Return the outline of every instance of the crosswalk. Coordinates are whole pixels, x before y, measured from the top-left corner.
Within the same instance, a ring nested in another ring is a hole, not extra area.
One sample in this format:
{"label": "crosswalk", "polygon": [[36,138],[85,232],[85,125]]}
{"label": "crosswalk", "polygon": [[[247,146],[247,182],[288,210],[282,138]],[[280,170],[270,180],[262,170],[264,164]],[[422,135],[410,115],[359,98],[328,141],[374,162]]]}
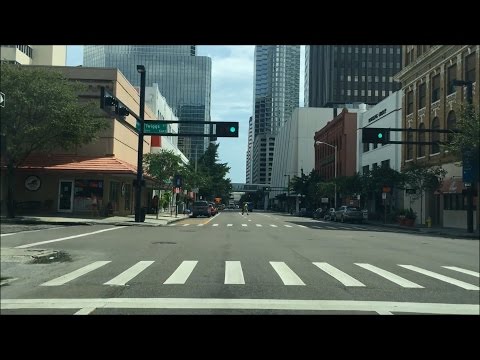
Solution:
{"label": "crosswalk", "polygon": [[[341,286],[362,288],[373,287],[378,288],[378,284],[372,284],[372,278],[366,275],[365,271],[375,275],[376,282],[382,279],[396,286],[408,289],[425,289],[431,279],[466,290],[479,291],[478,281],[479,273],[470,269],[453,266],[442,266],[437,269],[428,269],[414,265],[394,264],[393,268],[410,270],[415,282],[405,276],[404,271],[401,276],[382,267],[367,263],[358,262],[352,264],[360,271],[356,272],[351,267],[344,264],[349,270],[345,271],[334,264],[314,261],[308,264],[310,270],[305,273],[305,264],[288,264],[283,261],[274,260],[265,262],[263,269],[270,278],[271,282],[287,286],[306,286],[321,279],[325,281],[332,280]],[[99,281],[98,285],[119,286],[125,286],[134,279],[147,272],[158,277],[168,276],[162,285],[190,285],[199,286],[203,280],[210,284],[213,280],[207,278],[211,276],[218,280],[218,277],[210,272],[207,274],[199,273],[198,266],[199,260],[184,260],[175,266],[168,268],[163,265],[155,267],[155,261],[140,261],[125,269],[111,279],[105,282]],[[95,279],[102,279],[98,272],[112,265],[112,261],[106,261],[96,261],[70,272],[43,283],[39,286],[57,287],[79,282],[86,277],[92,282],[88,275],[95,272]],[[247,267],[243,266],[241,261],[235,260],[228,260],[223,262],[224,278],[223,285],[241,285],[252,284],[258,286],[258,274],[249,273],[251,262],[246,263]],[[471,283],[445,275],[436,271],[442,271],[450,275],[461,273],[463,277],[473,276]],[[329,276],[321,277],[321,272]],[[210,269],[213,264],[207,264]],[[142,283],[141,279],[135,283]],[[191,276],[197,271],[196,276]],[[366,279],[360,279],[363,275]]]}
{"label": "crosswalk", "polygon": [[318,223],[312,223],[312,225],[289,224],[272,224],[250,223],[240,223],[234,224],[230,223],[226,224],[214,223],[202,223],[198,224],[188,223],[174,223],[167,225],[170,227],[189,227],[220,228],[237,228],[242,227],[275,228],[279,229],[284,228],[292,229],[297,228],[302,228],[336,230],[350,230],[373,231],[385,231],[385,229],[383,228],[368,226],[357,226],[347,225],[349,226],[339,225],[334,226],[330,225],[321,225],[323,226],[313,225]]}

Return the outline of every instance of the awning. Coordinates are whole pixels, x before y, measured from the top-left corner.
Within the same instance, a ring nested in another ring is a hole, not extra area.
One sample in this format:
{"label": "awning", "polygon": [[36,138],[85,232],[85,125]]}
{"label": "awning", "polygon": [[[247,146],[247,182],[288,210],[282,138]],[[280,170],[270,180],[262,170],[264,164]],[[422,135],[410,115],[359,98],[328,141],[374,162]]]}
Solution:
{"label": "awning", "polygon": [[435,190],[435,194],[461,194],[464,189],[464,184],[461,178],[448,178],[444,179],[440,187],[436,192]]}

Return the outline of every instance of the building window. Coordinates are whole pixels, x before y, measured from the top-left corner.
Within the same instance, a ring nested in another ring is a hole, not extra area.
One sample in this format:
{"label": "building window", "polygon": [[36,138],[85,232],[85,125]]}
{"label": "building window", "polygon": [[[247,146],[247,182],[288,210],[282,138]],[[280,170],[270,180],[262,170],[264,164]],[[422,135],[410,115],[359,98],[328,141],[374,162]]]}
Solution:
{"label": "building window", "polygon": [[370,144],[368,143],[363,143],[363,152],[368,152],[370,150],[369,147]]}
{"label": "building window", "polygon": [[424,83],[422,83],[419,87],[419,108],[420,109],[424,108],[426,105],[426,84]]}
{"label": "building window", "polygon": [[466,57],[465,62],[465,80],[474,82],[476,81],[476,77],[475,58],[476,55],[477,54],[473,53]]}
{"label": "building window", "polygon": [[413,91],[409,91],[407,95],[407,114],[409,114],[413,113]]}
{"label": "building window", "polygon": [[455,92],[456,91],[456,87],[451,83],[455,80],[456,80],[457,68],[456,64],[454,64],[447,69],[447,95],[449,95]]}
{"label": "building window", "polygon": [[432,78],[432,102],[434,102],[440,99],[440,74],[437,75]]}
{"label": "building window", "polygon": [[[420,130],[418,133],[418,141],[421,142],[425,142],[425,131],[422,131],[426,128],[425,127],[423,123],[421,123],[418,128]],[[417,157],[421,157],[425,156],[425,146],[422,144],[418,144],[417,151]]]}
{"label": "building window", "polygon": [[[438,143],[439,140],[440,142],[440,134],[437,132],[432,132],[431,135],[431,140],[433,144],[431,146],[431,154],[435,154],[440,152],[440,147]],[[438,117],[435,117],[432,122],[431,129],[434,130],[439,130],[440,126],[440,121]]]}
{"label": "building window", "polygon": [[[454,111],[453,110],[448,113],[447,122],[447,129],[450,130],[456,129],[456,115]],[[447,142],[449,142],[453,141],[453,133],[447,133]]]}
{"label": "building window", "polygon": [[409,159],[413,159],[413,144],[409,143],[412,142],[413,142],[414,137],[413,136],[413,131],[407,131],[407,142],[409,142],[407,145],[406,159],[409,160]]}

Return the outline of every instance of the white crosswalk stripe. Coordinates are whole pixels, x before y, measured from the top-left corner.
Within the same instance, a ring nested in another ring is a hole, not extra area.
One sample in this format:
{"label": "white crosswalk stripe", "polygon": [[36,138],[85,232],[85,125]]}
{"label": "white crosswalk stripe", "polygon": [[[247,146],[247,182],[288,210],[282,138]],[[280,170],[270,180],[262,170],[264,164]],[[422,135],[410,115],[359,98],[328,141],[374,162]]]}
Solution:
{"label": "white crosswalk stripe", "polygon": [[269,225],[272,227],[277,227],[277,225],[271,224]]}
{"label": "white crosswalk stripe", "polygon": [[479,290],[479,287],[459,280],[439,274],[428,270],[411,265],[400,265],[399,263],[399,266],[425,275],[457,286],[467,290]]}
{"label": "white crosswalk stripe", "polygon": [[262,227],[264,225],[260,224],[256,224],[257,227]]}
{"label": "white crosswalk stripe", "polygon": [[155,262],[153,261],[140,261],[116,277],[105,283],[103,284],[106,285],[117,285],[121,286],[124,285],[138,275],[149,266]]}
{"label": "white crosswalk stripe", "polygon": [[99,268],[111,262],[112,261],[97,261],[93,263],[72,272],[49,281],[42,284],[39,286],[57,286],[62,285],[90,272]]}
{"label": "white crosswalk stripe", "polygon": [[240,261],[225,261],[225,284],[245,284],[241,263]]}
{"label": "white crosswalk stripe", "polygon": [[393,282],[405,288],[423,288],[423,286],[417,284],[397,275],[385,270],[369,264],[363,263],[354,263],[357,265],[363,268],[379,275],[384,278]]}
{"label": "white crosswalk stripe", "polygon": [[441,266],[443,267],[452,270],[456,271],[470,275],[477,277],[480,277],[480,273],[478,272],[473,271],[457,267],[453,266]]}
{"label": "white crosswalk stripe", "polygon": [[247,227],[249,225],[245,224],[242,224],[242,227]]}
{"label": "white crosswalk stripe", "polygon": [[189,226],[191,224],[187,223],[182,226],[186,227],[184,226]]}
{"label": "white crosswalk stripe", "polygon": [[206,224],[200,223],[202,224],[198,224],[197,226],[204,226]]}
{"label": "white crosswalk stripe", "polygon": [[184,284],[187,280],[190,275],[193,271],[198,262],[199,261],[183,261],[180,265],[175,271],[164,283],[165,284]]}
{"label": "white crosswalk stripe", "polygon": [[175,223],[171,223],[173,224],[168,224],[168,226],[174,226],[178,225]]}
{"label": "white crosswalk stripe", "polygon": [[303,225],[299,225],[297,224],[298,227],[304,228],[308,228],[308,227]]}
{"label": "white crosswalk stripe", "polygon": [[329,264],[325,262],[313,262],[313,264],[328,274],[336,279],[344,285],[347,286],[351,286],[364,287],[365,285],[359,281],[344,272]]}
{"label": "white crosswalk stripe", "polygon": [[216,223],[211,226],[215,227],[218,227],[219,225],[220,224]]}
{"label": "white crosswalk stripe", "polygon": [[284,226],[289,228],[293,228],[292,227],[291,225],[286,225],[286,223]]}
{"label": "white crosswalk stripe", "polygon": [[276,262],[270,261],[271,266],[272,266],[279,276],[284,284],[285,285],[306,285],[284,262]]}
{"label": "white crosswalk stripe", "polygon": [[227,224],[227,227],[229,227],[233,226],[233,224]]}

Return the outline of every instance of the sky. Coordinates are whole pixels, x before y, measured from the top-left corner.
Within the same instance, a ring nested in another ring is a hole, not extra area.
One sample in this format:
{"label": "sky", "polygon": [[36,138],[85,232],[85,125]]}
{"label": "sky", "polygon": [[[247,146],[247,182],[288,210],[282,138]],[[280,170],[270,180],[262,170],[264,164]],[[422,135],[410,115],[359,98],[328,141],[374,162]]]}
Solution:
{"label": "sky", "polygon": [[[201,46],[197,47],[197,56],[209,56],[212,60],[211,105],[211,121],[239,121],[239,138],[218,138],[219,148],[219,162],[227,163],[230,168],[229,177],[233,183],[244,183],[246,172],[246,154],[248,142],[248,122],[253,110],[253,80],[254,58],[254,46],[241,45],[227,46]],[[67,66],[83,65],[83,46],[76,45],[67,47]],[[300,64],[300,98],[299,105],[303,107],[304,97],[304,46],[302,46]]]}

